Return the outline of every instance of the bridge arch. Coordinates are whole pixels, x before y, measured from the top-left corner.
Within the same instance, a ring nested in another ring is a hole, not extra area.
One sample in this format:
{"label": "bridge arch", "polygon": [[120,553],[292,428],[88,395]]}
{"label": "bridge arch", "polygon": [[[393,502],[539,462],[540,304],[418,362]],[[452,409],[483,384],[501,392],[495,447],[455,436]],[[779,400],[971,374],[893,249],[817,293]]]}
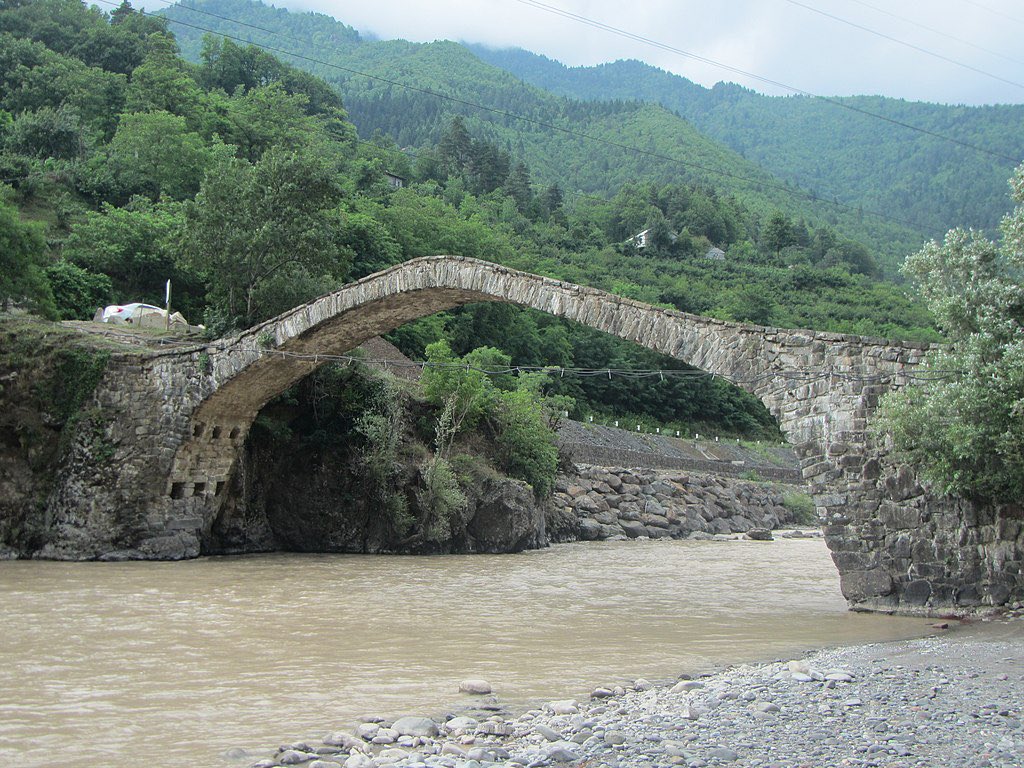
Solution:
{"label": "bridge arch", "polygon": [[[841,440],[845,445],[863,443],[864,392],[861,381],[848,381],[845,376],[893,375],[920,359],[921,348],[894,349],[887,344],[851,336],[775,329],[716,320],[652,306],[600,290],[533,275],[475,259],[441,256],[413,260],[364,278],[222,342],[206,351],[209,372],[204,393],[192,412],[187,433],[175,456],[166,492],[172,502],[196,506],[194,518],[208,524],[253,421],[264,404],[319,367],[314,355],[340,354],[412,320],[461,305],[484,301],[508,302],[571,320],[667,355],[737,383],[761,399],[810,469],[807,479],[828,482],[827,474],[837,469],[827,459],[829,446]],[[821,371],[821,376],[808,379],[807,371]]]}

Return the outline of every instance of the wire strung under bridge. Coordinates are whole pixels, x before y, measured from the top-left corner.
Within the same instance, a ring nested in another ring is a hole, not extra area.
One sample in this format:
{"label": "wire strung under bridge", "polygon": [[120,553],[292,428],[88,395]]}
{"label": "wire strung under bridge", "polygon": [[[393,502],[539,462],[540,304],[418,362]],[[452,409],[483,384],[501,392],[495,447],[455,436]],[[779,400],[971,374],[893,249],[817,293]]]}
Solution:
{"label": "wire strung under bridge", "polygon": [[894,371],[890,372],[866,373],[828,369],[801,368],[772,370],[748,376],[719,374],[697,369],[661,369],[591,368],[527,365],[513,365],[484,368],[465,363],[384,359],[372,359],[361,356],[344,354],[302,353],[276,349],[262,349],[260,353],[309,362],[314,364],[333,363],[348,365],[357,363],[385,368],[417,368],[421,370],[428,368],[478,372],[485,375],[494,376],[524,373],[543,373],[560,378],[571,376],[582,378],[620,378],[629,380],[658,379],[683,379],[720,378],[736,385],[751,385],[774,379],[802,383],[812,383],[823,380],[858,383],[865,385],[888,383],[898,379],[900,383],[924,383],[954,379],[963,375],[963,371],[949,370]]}

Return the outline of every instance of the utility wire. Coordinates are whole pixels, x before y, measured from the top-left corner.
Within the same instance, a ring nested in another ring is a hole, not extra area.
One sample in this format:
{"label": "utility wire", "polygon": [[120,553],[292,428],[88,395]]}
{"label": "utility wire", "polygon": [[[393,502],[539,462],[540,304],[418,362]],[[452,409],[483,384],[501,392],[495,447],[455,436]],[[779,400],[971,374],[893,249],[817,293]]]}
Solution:
{"label": "utility wire", "polygon": [[[805,190],[793,189],[776,181],[754,178],[647,150],[509,111],[476,103],[459,97],[408,84],[265,44],[255,43],[250,40],[179,20],[162,17],[143,10],[138,10],[144,15],[165,18],[170,22],[199,31],[206,32],[268,51],[373,80],[461,105],[577,138],[617,148],[634,154],[701,171],[709,175],[729,178],[761,188],[778,190],[792,197],[799,198],[845,210],[857,214],[864,214],[915,229],[919,227],[917,223],[881,212],[829,199]],[[120,4],[114,0],[96,0],[103,4],[116,7]],[[185,6],[179,6],[186,10],[195,10]]]}
{"label": "utility wire", "polygon": [[917,27],[950,40],[1016,64],[1024,65],[1024,60],[1011,57],[1000,52],[974,43],[917,21],[911,18],[897,14],[876,5],[860,0],[848,0],[862,6]]}
{"label": "utility wire", "polygon": [[1008,79],[971,65],[903,40],[844,18],[840,17],[797,0],[786,0],[786,2],[863,31],[935,58],[1024,90],[1024,83]]}
{"label": "utility wire", "polygon": [[[643,37],[557,8],[535,0],[516,0],[524,4],[560,15],[682,55],[724,68],[735,73],[753,77],[763,82],[830,103],[836,106],[877,119],[976,151],[1017,164],[1017,158],[987,149],[955,138],[870,111],[839,100],[821,96],[726,65]],[[840,203],[835,193],[832,200],[809,191],[798,192],[777,183],[763,182],[717,170],[710,169],[698,164],[655,154],[633,147],[604,140],[584,134],[577,134],[589,139],[601,141],[627,150],[692,167],[714,174],[722,175],[755,184],[763,184],[782,191],[791,196],[795,196],[858,213],[866,213],[875,217],[916,228],[917,223],[872,210],[863,210],[850,204]],[[234,23],[297,42],[306,43],[297,38],[263,27],[168,0],[160,0],[166,4]],[[449,98],[444,94],[399,84],[403,87],[428,93],[442,99]],[[515,117],[556,130],[566,130],[516,115]],[[495,112],[493,109],[473,104],[477,108]],[[345,70],[340,66],[322,62],[325,66],[333,66]],[[375,78],[394,85],[392,81],[381,78]],[[375,77],[365,73],[359,73],[367,77]],[[502,110],[498,114],[511,115]],[[465,105],[465,101],[455,100]],[[190,26],[183,22],[175,22]]]}
{"label": "utility wire", "polygon": [[736,74],[800,95],[809,97],[844,109],[966,148],[1011,162],[1015,165],[1019,163],[1019,159],[999,152],[869,110],[836,98],[824,96],[684,50],[559,8],[537,0],[514,0],[522,4],[569,19],[672,53]]}
{"label": "utility wire", "polygon": [[908,382],[930,382],[947,380],[963,375],[963,371],[947,370],[905,371],[864,374],[827,369],[800,368],[771,371],[752,376],[728,376],[695,369],[658,369],[586,368],[555,366],[513,365],[483,368],[463,363],[402,360],[370,359],[360,356],[317,353],[301,353],[275,349],[261,349],[260,354],[320,364],[330,362],[346,364],[362,363],[382,367],[472,371],[491,376],[525,373],[544,373],[561,378],[567,376],[582,378],[618,378],[636,380],[658,378],[693,379],[722,378],[734,384],[756,384],[764,381],[783,379],[790,382],[811,383],[824,380],[860,383],[867,385],[891,381],[896,378]]}
{"label": "utility wire", "polygon": [[1024,25],[1024,19],[1012,16],[998,9],[995,9],[974,0],[964,0],[964,2],[983,10],[991,14],[999,16],[1019,24]]}

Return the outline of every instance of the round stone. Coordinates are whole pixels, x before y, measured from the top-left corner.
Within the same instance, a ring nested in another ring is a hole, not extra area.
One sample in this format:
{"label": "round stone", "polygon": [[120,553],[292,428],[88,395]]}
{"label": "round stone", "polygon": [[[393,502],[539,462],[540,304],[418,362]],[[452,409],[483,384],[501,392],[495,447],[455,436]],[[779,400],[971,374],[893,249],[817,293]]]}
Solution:
{"label": "round stone", "polygon": [[459,687],[459,692],[475,695],[486,695],[492,693],[492,686],[488,681],[481,679],[467,679],[460,682]]}

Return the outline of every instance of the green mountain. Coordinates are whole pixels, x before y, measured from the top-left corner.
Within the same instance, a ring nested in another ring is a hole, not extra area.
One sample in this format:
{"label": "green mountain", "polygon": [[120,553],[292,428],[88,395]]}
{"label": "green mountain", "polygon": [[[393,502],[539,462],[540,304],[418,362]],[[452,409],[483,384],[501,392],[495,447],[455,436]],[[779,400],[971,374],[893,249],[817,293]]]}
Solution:
{"label": "green mountain", "polygon": [[[736,321],[900,338],[937,339],[931,316],[901,285],[876,279],[876,259],[844,229],[801,214],[799,204],[777,212],[783,196],[773,177],[659,106],[633,102],[576,102],[526,85],[455,44],[363,43],[355,32],[324,17],[290,14],[252,5],[266,30],[276,17],[299,25],[288,38],[316,40],[323,50],[347,51],[347,71],[317,63],[344,89],[351,112],[417,146],[412,158],[385,137],[358,133],[331,84],[262,50],[215,37],[188,40],[198,64],[184,60],[166,19],[137,13],[126,2],[108,14],[75,0],[34,0],[0,8],[0,298],[62,320],[91,318],[97,306],[132,301],[162,303],[168,278],[173,282],[175,307],[216,333],[251,325],[380,268],[419,256],[443,253],[475,257],[686,311]],[[447,341],[456,357],[494,346],[518,365],[651,370],[683,365],[571,323],[504,305],[484,304],[423,319],[396,330],[394,337],[406,353],[421,357],[432,342]],[[566,378],[551,383],[555,393],[575,399],[575,413],[635,414],[657,425],[696,432],[711,421],[738,435],[766,434],[770,422],[761,406],[722,380]],[[501,105],[461,117],[468,97]],[[440,82],[459,102],[440,100],[422,88]],[[421,91],[393,85],[419,80]],[[572,195],[573,190],[592,189],[602,196]],[[660,157],[674,151],[690,165]],[[642,247],[631,237],[645,231]],[[755,180],[745,189],[740,174]]]}
{"label": "green mountain", "polygon": [[[484,61],[467,47],[447,41],[428,44],[363,39],[349,26],[319,14],[291,13],[246,0],[203,0],[164,11],[187,59],[200,60],[206,30],[269,48],[282,59],[324,78],[339,89],[348,113],[363,137],[379,133],[391,137],[400,147],[416,149],[436,145],[455,114],[463,116],[470,132],[526,162],[535,181],[557,185],[569,194],[609,196],[625,183],[636,180],[699,185],[739,199],[748,209],[765,220],[776,209],[815,224],[827,224],[870,247],[879,263],[889,272],[926,237],[943,231],[933,217],[921,225],[899,206],[878,207],[885,215],[872,215],[870,202],[840,194],[819,184],[805,189],[797,173],[779,173],[761,164],[761,157],[750,157],[703,132],[700,126],[641,93],[614,100],[588,100],[588,93],[572,99],[549,92]],[[1009,172],[1001,173],[993,187],[1002,195]]]}
{"label": "green mountain", "polygon": [[[476,56],[554,94],[591,101],[633,99],[661,105],[691,122],[697,129],[786,181],[824,197],[869,210],[894,212],[898,218],[910,221],[929,237],[936,237],[955,225],[993,230],[1011,203],[1006,180],[1024,156],[1024,105],[951,106],[872,96],[841,97],[824,99],[804,96],[772,97],[732,84],[720,83],[710,89],[641,62],[629,59],[592,67],[570,67],[522,49],[493,50],[480,46],[469,46]],[[989,150],[990,155],[938,137]]]}

